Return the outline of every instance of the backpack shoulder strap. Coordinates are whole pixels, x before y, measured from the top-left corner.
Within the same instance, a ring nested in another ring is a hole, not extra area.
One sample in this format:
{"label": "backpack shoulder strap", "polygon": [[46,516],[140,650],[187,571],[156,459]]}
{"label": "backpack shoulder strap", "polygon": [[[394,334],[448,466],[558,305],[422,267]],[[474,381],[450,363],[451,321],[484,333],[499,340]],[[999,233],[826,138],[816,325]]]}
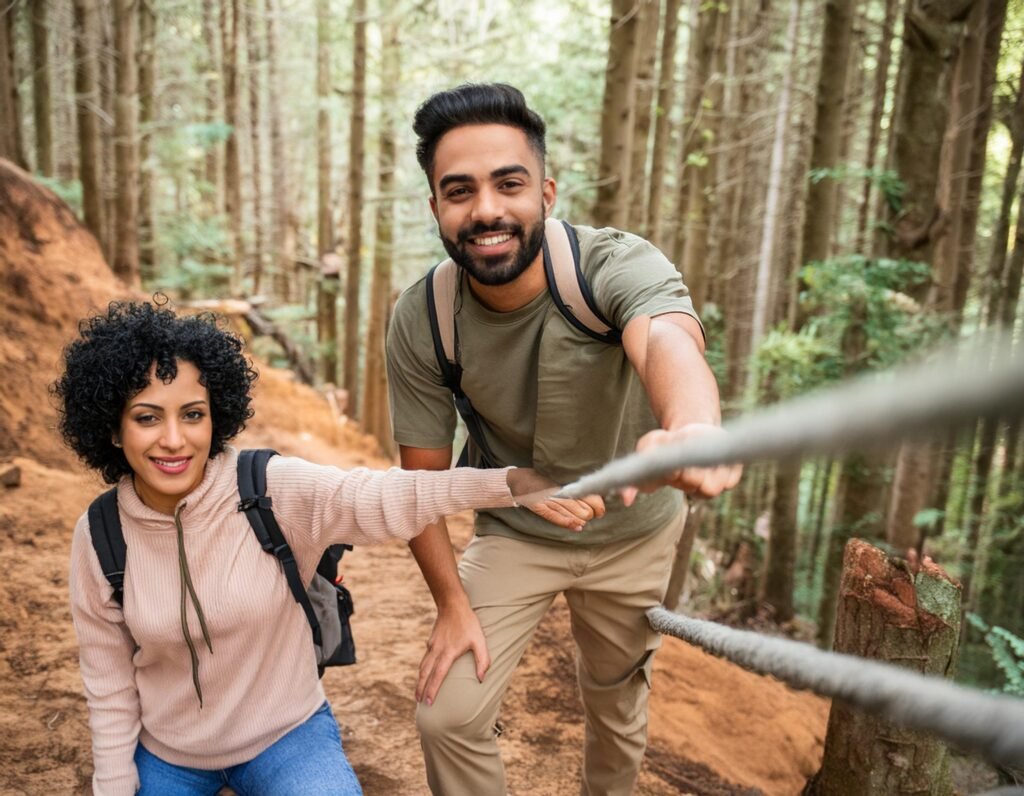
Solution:
{"label": "backpack shoulder strap", "polygon": [[273,554],[280,562],[294,599],[302,608],[313,632],[314,643],[321,645],[320,628],[307,594],[292,552],[280,529],[272,510],[272,499],[266,495],[266,470],[269,459],[278,453],[269,449],[242,450],[238,457],[237,478],[240,501],[237,509],[244,513],[264,551]]}
{"label": "backpack shoulder strap", "polygon": [[[435,357],[445,385],[452,392],[457,411],[465,422],[469,435],[482,453],[485,467],[497,467],[497,460],[486,441],[483,432],[483,422],[474,410],[468,397],[461,388],[462,367],[459,361],[458,339],[454,311],[455,300],[459,289],[461,276],[459,269],[452,259],[447,259],[432,268],[426,279],[427,307]],[[465,449],[459,460],[460,466],[468,463]]]}
{"label": "backpack shoulder strap", "polygon": [[123,586],[126,555],[126,546],[120,521],[117,502],[117,488],[114,487],[96,498],[90,505],[88,511],[88,518],[92,543],[104,575],[113,589],[113,596],[117,602],[123,606]]}
{"label": "backpack shoulder strap", "polygon": [[592,338],[604,343],[616,345],[621,342],[621,334],[601,312],[582,272],[578,239],[575,230],[565,221],[550,218],[545,222],[544,251],[544,264],[550,293],[556,306],[569,323]]}

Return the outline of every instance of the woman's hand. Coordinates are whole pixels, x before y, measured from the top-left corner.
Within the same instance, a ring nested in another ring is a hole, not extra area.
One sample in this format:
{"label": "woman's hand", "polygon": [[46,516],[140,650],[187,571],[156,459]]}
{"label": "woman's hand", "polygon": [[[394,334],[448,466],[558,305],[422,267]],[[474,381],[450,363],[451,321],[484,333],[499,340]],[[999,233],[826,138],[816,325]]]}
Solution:
{"label": "woman's hand", "polygon": [[575,532],[582,531],[586,522],[601,517],[606,513],[603,499],[597,495],[592,495],[579,499],[554,497],[561,487],[554,482],[530,468],[514,468],[508,471],[507,481],[510,490],[518,505],[528,508],[546,521]]}

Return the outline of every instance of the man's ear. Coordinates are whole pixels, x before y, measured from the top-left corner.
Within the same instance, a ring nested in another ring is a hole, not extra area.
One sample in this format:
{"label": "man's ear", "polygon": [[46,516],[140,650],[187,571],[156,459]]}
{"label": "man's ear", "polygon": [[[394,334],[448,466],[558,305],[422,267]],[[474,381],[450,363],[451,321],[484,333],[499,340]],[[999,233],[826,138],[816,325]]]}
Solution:
{"label": "man's ear", "polygon": [[429,206],[433,216],[436,222],[438,219],[438,214],[437,210],[436,199],[432,193],[428,200]]}
{"label": "man's ear", "polygon": [[553,210],[555,204],[557,193],[557,187],[554,179],[550,178],[545,178],[543,183],[542,192],[542,205],[545,218],[549,217]]}

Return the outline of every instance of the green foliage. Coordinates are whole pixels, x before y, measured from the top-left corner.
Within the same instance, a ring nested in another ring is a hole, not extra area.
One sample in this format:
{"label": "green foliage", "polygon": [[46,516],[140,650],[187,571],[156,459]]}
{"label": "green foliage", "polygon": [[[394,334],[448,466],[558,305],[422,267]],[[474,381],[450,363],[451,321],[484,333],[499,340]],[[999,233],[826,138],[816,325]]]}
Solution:
{"label": "green foliage", "polygon": [[912,522],[915,527],[930,530],[934,529],[945,516],[945,512],[940,509],[932,507],[923,509],[917,512],[913,518]]}
{"label": "green foliage", "polygon": [[34,174],[34,180],[55,193],[60,199],[66,203],[78,214],[82,214],[82,189],[81,182],[77,180],[66,182],[39,174]]}
{"label": "green foliage", "polygon": [[160,267],[154,284],[148,287],[165,290],[185,296],[212,296],[230,280],[231,268],[224,264],[228,253],[227,236],[224,220],[220,216],[205,217],[184,213],[176,213],[166,218],[158,229],[158,248],[164,255],[160,260]]}
{"label": "green foliage", "polygon": [[869,169],[852,164],[840,164],[834,167],[809,170],[809,178],[812,183],[816,184],[827,178],[838,182],[867,180],[871,182],[883,195],[887,204],[894,213],[901,209],[903,196],[906,188],[905,184],[893,170]]}
{"label": "green foliage", "polygon": [[885,258],[869,258],[859,254],[852,254],[821,262],[808,263],[801,271],[801,277],[807,288],[799,298],[812,317],[809,324],[819,336],[841,350],[843,338],[851,324],[859,324],[865,340],[865,350],[859,368],[884,368],[903,360],[907,355],[936,340],[945,328],[942,319],[924,311],[907,292],[929,280],[930,268],[926,263]]}
{"label": "green foliage", "polygon": [[1024,640],[1004,628],[997,626],[990,626],[980,617],[973,613],[967,613],[967,620],[976,629],[984,634],[984,639],[989,648],[993,660],[1006,679],[1000,690],[1004,693],[1024,698]]}
{"label": "green foliage", "polygon": [[758,375],[757,383],[761,385],[761,400],[773,402],[791,397],[819,387],[837,378],[841,373],[842,364],[837,350],[810,327],[806,327],[796,334],[781,328],[770,331],[762,340],[754,356],[753,364]]}

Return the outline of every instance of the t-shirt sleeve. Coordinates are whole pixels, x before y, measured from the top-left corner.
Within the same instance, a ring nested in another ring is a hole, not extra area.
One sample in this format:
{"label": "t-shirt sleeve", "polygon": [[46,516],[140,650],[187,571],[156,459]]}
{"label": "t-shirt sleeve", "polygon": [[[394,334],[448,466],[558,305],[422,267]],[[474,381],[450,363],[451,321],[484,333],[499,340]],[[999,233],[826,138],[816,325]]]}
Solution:
{"label": "t-shirt sleeve", "polygon": [[397,302],[387,336],[386,355],[390,413],[394,440],[401,445],[423,448],[442,448],[451,444],[455,433],[456,415],[451,393],[445,385],[433,349],[424,285],[421,281],[405,292]]}
{"label": "t-shirt sleeve", "polygon": [[617,329],[623,329],[631,319],[641,316],[654,316],[669,313],[685,313],[699,320],[687,287],[684,283],[681,274],[657,247],[638,236],[601,230],[587,255],[593,264],[587,268],[592,291],[601,310]]}
{"label": "t-shirt sleeve", "polygon": [[135,644],[125,623],[121,609],[112,596],[112,589],[104,576],[91,542],[87,516],[83,516],[76,526],[73,538],[69,583],[72,618],[79,644],[80,669],[86,695],[92,741],[94,769],[93,792],[98,796],[129,796],[135,793],[139,785],[134,756],[141,725],[141,713],[133,660]]}

